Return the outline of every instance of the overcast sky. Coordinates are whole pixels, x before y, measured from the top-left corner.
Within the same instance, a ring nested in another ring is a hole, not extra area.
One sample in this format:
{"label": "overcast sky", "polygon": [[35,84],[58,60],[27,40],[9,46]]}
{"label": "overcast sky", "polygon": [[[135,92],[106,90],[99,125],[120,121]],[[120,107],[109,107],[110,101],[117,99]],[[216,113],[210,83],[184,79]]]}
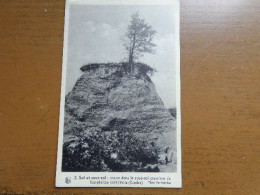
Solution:
{"label": "overcast sky", "polygon": [[157,71],[151,78],[156,88],[158,94],[163,101],[166,107],[172,107],[176,105],[175,60],[175,44],[174,40],[175,32],[174,8],[169,6],[147,5],[72,5],[70,8],[69,22],[68,41],[66,90],[66,94],[71,90],[77,80],[82,74],[80,69],[84,64],[93,63],[121,62],[128,57],[123,45],[122,38],[126,32],[132,13],[139,12],[140,18],[144,18],[146,22],[151,25],[153,29],[157,32],[154,37],[154,43],[157,45],[156,50],[156,54],[146,54],[138,61],[145,63],[154,68],[156,68]]}

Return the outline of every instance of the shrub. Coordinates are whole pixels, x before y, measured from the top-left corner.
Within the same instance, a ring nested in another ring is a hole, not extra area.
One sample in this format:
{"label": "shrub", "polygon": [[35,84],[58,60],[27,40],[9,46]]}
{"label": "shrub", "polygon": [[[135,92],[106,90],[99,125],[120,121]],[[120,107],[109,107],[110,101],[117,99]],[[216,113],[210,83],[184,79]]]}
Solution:
{"label": "shrub", "polygon": [[[89,172],[91,171],[95,172],[102,171],[115,171],[119,172],[134,171],[148,171],[143,168],[149,165],[154,164],[158,164],[158,149],[155,145],[148,142],[147,140],[138,138],[132,133],[126,132],[115,133],[109,132],[92,132],[87,135],[83,136],[83,135],[78,136],[78,138],[64,143],[63,150],[62,171],[85,171]],[[154,169],[153,171],[159,171],[159,169]]]}
{"label": "shrub", "polygon": [[172,108],[170,108],[168,109],[171,115],[175,118],[176,118],[176,108],[174,107]]}

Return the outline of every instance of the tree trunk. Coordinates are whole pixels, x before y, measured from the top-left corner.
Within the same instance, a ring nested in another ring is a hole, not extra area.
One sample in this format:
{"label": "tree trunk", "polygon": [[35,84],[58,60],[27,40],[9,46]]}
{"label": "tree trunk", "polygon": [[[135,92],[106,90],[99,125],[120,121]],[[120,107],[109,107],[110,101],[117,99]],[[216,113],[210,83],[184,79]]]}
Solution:
{"label": "tree trunk", "polygon": [[131,53],[129,55],[129,64],[132,64],[133,62],[133,57]]}
{"label": "tree trunk", "polygon": [[130,51],[129,56],[129,65],[128,63],[129,71],[130,76],[132,74],[133,64],[133,55],[132,51]]}

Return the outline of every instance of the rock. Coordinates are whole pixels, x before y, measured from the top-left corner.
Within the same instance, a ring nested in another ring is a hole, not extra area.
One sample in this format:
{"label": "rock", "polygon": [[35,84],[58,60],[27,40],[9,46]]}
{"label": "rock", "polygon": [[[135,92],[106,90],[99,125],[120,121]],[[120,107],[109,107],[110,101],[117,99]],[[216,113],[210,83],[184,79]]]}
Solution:
{"label": "rock", "polygon": [[159,172],[160,171],[158,165],[157,164],[153,165],[148,164],[148,165],[145,166],[142,170],[142,172]]}
{"label": "rock", "polygon": [[65,102],[65,111],[64,142],[73,136],[75,136],[79,133],[86,133],[90,131],[119,132],[132,132],[137,136],[141,137],[158,146],[160,150],[160,155],[165,154],[166,147],[168,150],[166,157],[176,153],[176,123],[175,119],[164,105],[157,93],[155,87],[147,73],[150,71],[149,66],[142,64],[136,64],[130,74],[127,71],[127,64],[111,64],[97,64],[87,65],[82,67],[83,75],[79,78],[71,91],[67,94]]}

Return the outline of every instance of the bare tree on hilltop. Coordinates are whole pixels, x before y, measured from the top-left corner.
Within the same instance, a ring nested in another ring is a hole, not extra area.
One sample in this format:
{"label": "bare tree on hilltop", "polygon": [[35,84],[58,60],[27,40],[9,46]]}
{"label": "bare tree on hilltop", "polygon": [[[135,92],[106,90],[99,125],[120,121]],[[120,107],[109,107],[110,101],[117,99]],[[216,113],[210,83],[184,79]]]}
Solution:
{"label": "bare tree on hilltop", "polygon": [[149,53],[154,54],[155,52],[154,47],[157,45],[152,42],[156,31],[152,29],[151,25],[149,25],[143,21],[145,20],[140,18],[138,12],[132,14],[131,18],[130,23],[128,26],[128,28],[124,38],[124,44],[123,44],[128,53],[128,61],[131,67],[135,63],[133,62],[143,56],[144,53]]}

